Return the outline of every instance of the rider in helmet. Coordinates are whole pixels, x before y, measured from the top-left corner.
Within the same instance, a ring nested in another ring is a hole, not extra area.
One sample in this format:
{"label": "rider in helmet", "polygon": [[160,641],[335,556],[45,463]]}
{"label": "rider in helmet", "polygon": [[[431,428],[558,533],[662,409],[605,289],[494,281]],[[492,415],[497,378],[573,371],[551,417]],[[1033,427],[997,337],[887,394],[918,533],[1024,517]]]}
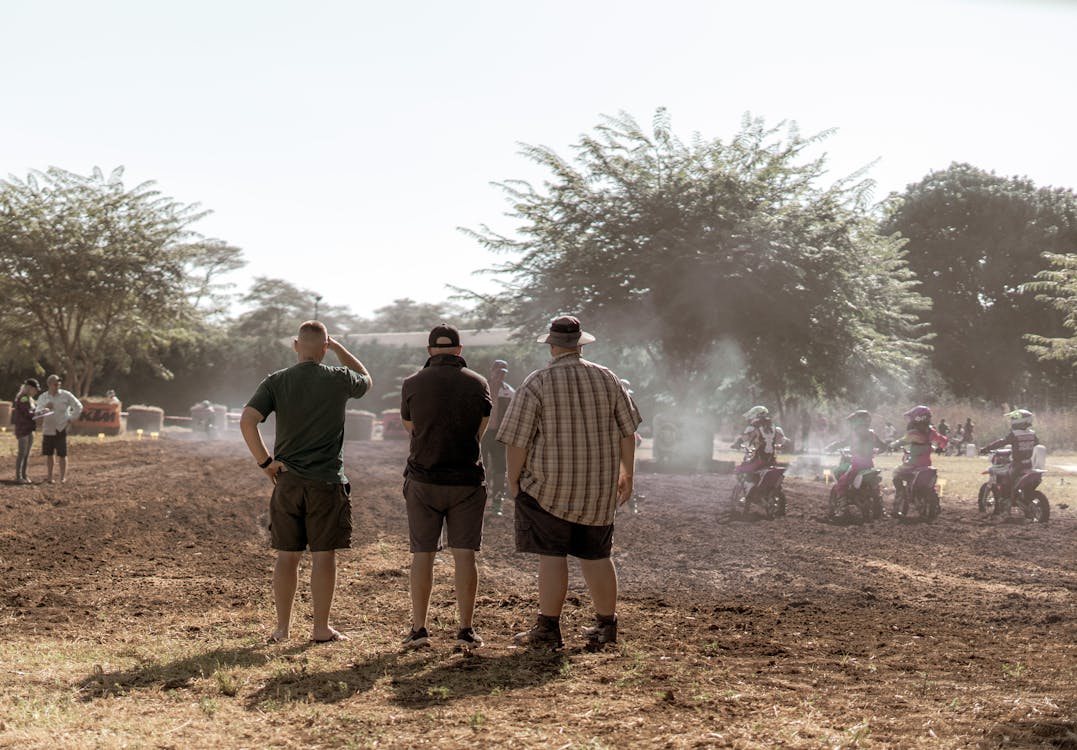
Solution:
{"label": "rider in helmet", "polygon": [[1007,445],[1012,448],[1012,461],[1008,472],[1006,486],[1010,486],[1012,478],[1030,470],[1033,451],[1038,442],[1035,432],[1031,428],[1035,417],[1031,411],[1024,409],[1017,409],[1005,415],[1009,420],[1011,429],[1007,435],[983,447],[979,453],[984,454]]}
{"label": "rider in helmet", "polygon": [[906,481],[910,480],[917,470],[932,466],[931,457],[933,446],[937,445],[945,449],[948,439],[935,430],[931,424],[932,416],[930,409],[923,405],[917,405],[902,415],[907,421],[906,435],[894,443],[895,447],[906,443],[908,447],[901,466],[893,472],[893,483],[896,490],[902,490]]}
{"label": "rider in helmet", "polygon": [[748,454],[743,463],[734,470],[738,473],[758,472],[760,469],[774,465],[776,461],[776,450],[785,443],[786,437],[782,428],[773,424],[769,411],[765,406],[757,405],[748,410],[743,416],[747,420],[748,425],[731,447],[736,450],[747,444]]}
{"label": "rider in helmet", "polygon": [[835,490],[838,496],[843,495],[860,471],[874,467],[874,456],[877,450],[884,450],[888,447],[871,428],[871,414],[866,410],[861,409],[854,412],[846,418],[851,433],[826,447],[828,451],[848,447],[851,451],[851,467],[836,481]]}

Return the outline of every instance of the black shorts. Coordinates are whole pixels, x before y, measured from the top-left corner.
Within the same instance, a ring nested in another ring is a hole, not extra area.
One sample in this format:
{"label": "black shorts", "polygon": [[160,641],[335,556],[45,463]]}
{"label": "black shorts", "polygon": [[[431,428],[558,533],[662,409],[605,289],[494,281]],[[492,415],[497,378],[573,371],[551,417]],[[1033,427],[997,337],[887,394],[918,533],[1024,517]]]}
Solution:
{"label": "black shorts", "polygon": [[350,485],[305,479],[290,470],[278,473],[270,505],[270,519],[271,545],[275,550],[299,552],[309,548],[313,552],[350,548],[352,525],[350,498]]}
{"label": "black shorts", "polygon": [[515,534],[517,551],[548,556],[565,557],[570,555],[584,560],[594,560],[610,558],[612,549],[614,525],[596,526],[575,523],[556,517],[540,506],[536,500],[524,492],[520,492],[515,499]]}
{"label": "black shorts", "polygon": [[403,488],[408,518],[410,549],[412,553],[437,552],[440,548],[440,539],[443,524],[446,530],[448,548],[480,550],[487,493],[485,486],[434,485],[406,478]]}
{"label": "black shorts", "polygon": [[53,435],[43,435],[42,444],[42,455],[51,457],[54,453],[60,457],[65,457],[68,455],[67,444],[67,434],[66,429],[62,431],[58,431]]}

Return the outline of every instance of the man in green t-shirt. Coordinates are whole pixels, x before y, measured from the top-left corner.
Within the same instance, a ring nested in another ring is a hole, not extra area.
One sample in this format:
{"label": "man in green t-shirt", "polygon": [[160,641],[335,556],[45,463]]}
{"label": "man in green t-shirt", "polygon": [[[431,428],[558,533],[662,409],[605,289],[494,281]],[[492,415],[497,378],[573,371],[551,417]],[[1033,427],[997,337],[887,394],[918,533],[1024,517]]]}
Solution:
{"label": "man in green t-shirt", "polygon": [[[350,547],[351,527],[350,487],[343,472],[343,447],[346,404],[349,399],[361,397],[372,385],[371,375],[359,360],[329,336],[321,321],[303,322],[293,343],[298,359],[297,364],[266,376],[242,412],[240,426],[244,439],[256,462],[274,484],[270,507],[271,544],[278,554],[272,579],[277,621],[269,642],[280,642],[288,635],[301,555],[309,546],[312,555],[311,594],[313,613],[313,642],[346,640],[345,636],[328,625],[336,579],[336,550]],[[257,427],[273,411],[277,413],[274,450],[270,456]],[[321,363],[328,350],[333,350],[344,367],[331,367]]]}

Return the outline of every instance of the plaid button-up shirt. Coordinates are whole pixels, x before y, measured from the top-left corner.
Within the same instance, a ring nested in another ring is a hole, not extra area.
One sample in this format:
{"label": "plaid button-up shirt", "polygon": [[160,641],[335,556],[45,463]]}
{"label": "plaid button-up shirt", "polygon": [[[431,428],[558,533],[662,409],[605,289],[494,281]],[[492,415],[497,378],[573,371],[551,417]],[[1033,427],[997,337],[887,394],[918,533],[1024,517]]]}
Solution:
{"label": "plaid button-up shirt", "polygon": [[577,351],[556,356],[545,368],[533,372],[517,389],[497,433],[500,442],[527,450],[519,487],[553,515],[571,522],[587,525],[608,525],[613,523],[617,505],[617,484],[620,462],[620,439],[633,435],[641,420],[637,407],[615,374],[606,368],[583,359]]}

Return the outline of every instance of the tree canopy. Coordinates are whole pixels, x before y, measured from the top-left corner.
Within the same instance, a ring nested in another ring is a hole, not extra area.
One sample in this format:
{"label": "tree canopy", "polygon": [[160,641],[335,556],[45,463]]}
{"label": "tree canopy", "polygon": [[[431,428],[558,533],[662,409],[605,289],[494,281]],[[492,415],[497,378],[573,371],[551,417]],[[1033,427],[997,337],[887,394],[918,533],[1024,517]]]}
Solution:
{"label": "tree canopy", "polygon": [[1022,337],[1027,333],[1050,339],[1065,336],[1062,315],[1022,286],[1044,268],[1043,253],[1066,254],[1077,248],[1077,198],[1071,190],[1037,187],[1026,178],[1002,177],[967,164],[953,164],[945,170],[932,173],[890,201],[880,230],[885,234],[898,233],[907,239],[908,261],[934,305],[927,317],[936,336],[932,362],[957,397],[983,397],[1000,403],[1017,399],[1032,381],[1049,380],[1059,372],[1027,351]]}
{"label": "tree canopy", "polygon": [[502,293],[479,298],[483,313],[530,331],[561,311],[575,312],[614,343],[645,346],[657,374],[683,402],[712,395],[721,384],[745,378],[754,397],[783,402],[788,396],[849,396],[907,371],[927,350],[919,315],[927,306],[904,259],[903,240],[876,233],[869,205],[871,183],[855,176],[823,186],[826,158],[807,155],[827,134],[803,138],[794,125],[771,127],[746,115],[739,132],[727,142],[697,135],[687,144],[674,135],[667,112],[659,110],[648,133],[628,114],[606,119],[576,144],[571,161],[542,146],[523,146],[523,154],[549,172],[541,188],[517,180],[501,183],[519,226],[511,237],[484,226],[471,234],[487,247],[510,258],[491,271],[505,276]]}
{"label": "tree canopy", "polygon": [[188,329],[199,314],[189,294],[196,286],[209,295],[219,270],[239,264],[238,251],[221,243],[208,243],[190,228],[205,213],[161,195],[148,181],[128,190],[124,185],[122,167],[105,176],[98,168],[88,177],[55,168],[43,172],[31,172],[24,181],[13,177],[0,182],[0,288],[7,310],[0,321],[5,339],[41,370],[46,363],[66,374],[66,383],[78,393],[86,395],[105,362],[128,364],[137,360],[159,363],[155,356],[177,333]]}

